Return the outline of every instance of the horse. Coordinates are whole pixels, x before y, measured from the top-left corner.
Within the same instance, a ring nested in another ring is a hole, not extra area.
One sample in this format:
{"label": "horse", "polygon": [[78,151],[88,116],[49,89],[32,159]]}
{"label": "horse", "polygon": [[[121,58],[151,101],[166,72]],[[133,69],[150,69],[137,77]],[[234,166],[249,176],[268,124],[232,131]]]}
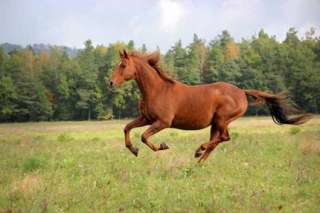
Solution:
{"label": "horse", "polygon": [[247,110],[249,102],[247,96],[252,97],[253,101],[252,105],[257,105],[266,104],[274,121],[278,124],[286,124],[297,125],[302,124],[311,119],[312,115],[302,111],[288,102],[287,97],[283,94],[273,94],[257,90],[249,90],[241,89],[231,84],[224,82],[217,82],[209,84],[197,85],[190,86],[176,80],[170,76],[163,70],[159,64],[160,56],[159,52],[154,52],[150,54],[143,54],[136,52],[128,52],[124,50],[120,53],[120,62],[115,68],[109,80],[106,76],[106,82],[111,87],[120,87],[125,81],[135,80],[141,93],[141,100],[139,105],[140,115],[135,119],[126,125],[124,129],[125,145],[135,156],[138,156],[138,149],[132,145],[130,138],[130,131],[134,128],[150,125],[141,136],[141,141],[154,151],[166,150],[170,148],[165,143],[157,144],[152,143],[149,138],[153,135],[166,128],[174,128],[186,130],[198,130],[211,126],[209,141],[200,145],[196,150],[194,155],[196,158],[200,157],[198,162],[202,162],[206,160],[212,151],[221,143],[230,140],[228,125],[233,121],[242,116]]}

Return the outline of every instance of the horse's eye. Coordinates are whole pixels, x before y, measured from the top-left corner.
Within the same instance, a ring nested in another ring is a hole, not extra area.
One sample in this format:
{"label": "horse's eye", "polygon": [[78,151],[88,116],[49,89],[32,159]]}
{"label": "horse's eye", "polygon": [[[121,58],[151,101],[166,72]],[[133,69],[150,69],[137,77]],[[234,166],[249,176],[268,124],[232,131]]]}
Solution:
{"label": "horse's eye", "polygon": [[121,68],[125,68],[127,66],[125,64],[121,63],[120,66]]}

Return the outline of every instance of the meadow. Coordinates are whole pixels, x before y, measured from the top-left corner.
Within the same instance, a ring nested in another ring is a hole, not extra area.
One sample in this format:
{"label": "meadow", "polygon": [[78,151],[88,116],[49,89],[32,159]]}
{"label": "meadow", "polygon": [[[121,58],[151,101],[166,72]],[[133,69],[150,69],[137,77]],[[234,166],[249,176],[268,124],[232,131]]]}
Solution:
{"label": "meadow", "polygon": [[320,212],[320,117],[316,117],[305,125],[299,126],[279,126],[273,123],[271,117],[245,117],[234,122],[231,126],[230,131],[232,140],[218,146],[205,163],[199,165],[194,157],[194,152],[197,147],[208,140],[209,129],[194,131],[184,131],[172,129],[165,130],[152,137],[154,143],[165,142],[171,149],[155,153],[140,142],[140,134],[146,128],[134,129],[131,134],[132,141],[140,150],[138,157],[133,156],[124,146],[123,128],[129,120],[66,122],[51,122],[0,124],[0,212],[240,212]]}

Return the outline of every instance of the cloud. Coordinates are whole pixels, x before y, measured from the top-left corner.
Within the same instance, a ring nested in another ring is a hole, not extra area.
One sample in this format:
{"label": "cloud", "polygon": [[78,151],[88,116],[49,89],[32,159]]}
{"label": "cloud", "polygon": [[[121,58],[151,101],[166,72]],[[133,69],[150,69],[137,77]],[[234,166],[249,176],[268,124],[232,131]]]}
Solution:
{"label": "cloud", "polygon": [[257,18],[259,18],[262,14],[261,15],[262,7],[262,1],[260,0],[226,0],[222,2],[222,3],[219,10],[221,12],[221,16],[226,24],[227,25],[235,26],[236,25],[241,25],[240,23],[248,24],[257,22]]}
{"label": "cloud", "polygon": [[158,4],[159,4],[160,14],[160,28],[166,32],[168,32],[175,31],[181,22],[185,14],[185,9],[182,2],[181,1],[165,0],[160,0]]}

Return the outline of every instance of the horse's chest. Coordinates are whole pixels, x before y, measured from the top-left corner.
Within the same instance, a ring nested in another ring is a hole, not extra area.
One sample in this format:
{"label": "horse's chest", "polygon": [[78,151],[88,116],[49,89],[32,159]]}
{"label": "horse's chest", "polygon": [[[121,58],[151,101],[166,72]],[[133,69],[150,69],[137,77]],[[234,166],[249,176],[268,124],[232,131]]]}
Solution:
{"label": "horse's chest", "polygon": [[146,118],[151,121],[154,120],[156,120],[157,116],[156,113],[152,107],[152,105],[145,103],[147,102],[141,101],[140,102],[140,113]]}

